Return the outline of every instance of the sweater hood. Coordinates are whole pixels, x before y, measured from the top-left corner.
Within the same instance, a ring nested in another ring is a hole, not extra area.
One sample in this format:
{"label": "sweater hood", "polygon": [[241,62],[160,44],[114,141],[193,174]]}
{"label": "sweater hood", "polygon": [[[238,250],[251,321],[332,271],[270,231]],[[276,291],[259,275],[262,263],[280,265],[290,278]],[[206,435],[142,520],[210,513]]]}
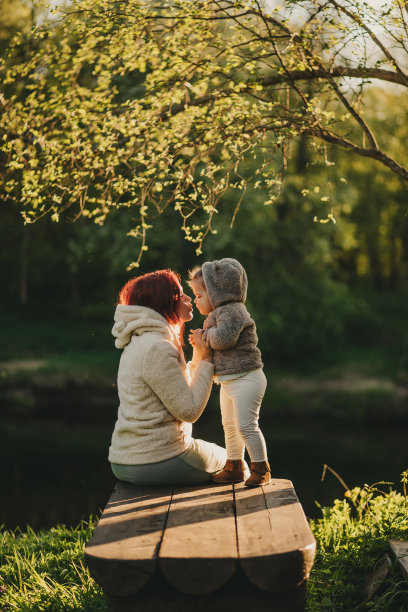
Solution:
{"label": "sweater hood", "polygon": [[117,305],[114,317],[114,325],[112,329],[112,333],[115,338],[115,344],[116,348],[122,349],[130,342],[132,335],[142,335],[148,332],[154,332],[162,335],[174,343],[177,338],[176,332],[163,316],[154,310],[146,307],[135,305]]}
{"label": "sweater hood", "polygon": [[247,276],[243,267],[236,259],[230,258],[225,258],[209,262],[205,262],[202,266],[202,271],[204,282],[211,305],[216,308],[223,304],[230,302],[245,302],[247,293]]}

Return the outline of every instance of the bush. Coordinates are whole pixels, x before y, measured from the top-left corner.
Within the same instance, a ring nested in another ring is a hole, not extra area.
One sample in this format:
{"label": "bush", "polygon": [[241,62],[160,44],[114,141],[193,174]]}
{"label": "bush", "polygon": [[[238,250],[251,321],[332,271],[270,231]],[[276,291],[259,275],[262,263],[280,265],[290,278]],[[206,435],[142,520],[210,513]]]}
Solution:
{"label": "bush", "polygon": [[365,580],[377,563],[388,551],[388,539],[408,539],[408,501],[405,488],[408,472],[403,472],[404,491],[402,495],[390,487],[388,492],[383,492],[377,487],[391,483],[380,483],[347,491],[344,500],[335,500],[333,506],[322,508],[322,518],[311,522],[311,526],[317,541],[317,554],[308,587],[307,610],[314,612],[318,610],[342,612],[365,610],[402,612],[408,609],[408,594],[407,583],[398,567],[394,564],[387,578],[372,599],[364,602],[364,590]]}

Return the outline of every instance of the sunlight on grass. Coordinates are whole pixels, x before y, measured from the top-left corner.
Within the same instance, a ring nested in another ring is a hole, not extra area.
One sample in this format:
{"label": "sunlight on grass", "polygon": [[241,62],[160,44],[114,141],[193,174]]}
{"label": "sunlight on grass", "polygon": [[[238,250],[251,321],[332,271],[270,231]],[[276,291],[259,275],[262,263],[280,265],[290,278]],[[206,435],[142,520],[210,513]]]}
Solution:
{"label": "sunlight on grass", "polygon": [[[363,610],[402,612],[408,609],[408,586],[395,562],[388,576],[373,598],[365,603],[364,598],[365,580],[380,559],[389,552],[388,539],[408,540],[408,502],[406,494],[406,471],[402,475],[403,495],[385,483],[377,483],[371,486],[356,487],[346,492],[344,500],[335,500],[331,507],[321,508],[322,518],[311,521],[311,526],[317,541],[317,553],[308,588],[307,611],[312,612],[318,610],[343,612]],[[382,492],[386,486],[388,491]]]}
{"label": "sunlight on grass", "polygon": [[106,611],[106,605],[101,590],[91,578],[83,562],[83,547],[93,531],[96,521],[91,518],[89,522],[82,522],[72,530],[60,525],[47,531],[35,532],[29,528],[23,533],[19,531],[4,531],[0,536],[0,562],[2,581],[4,586],[0,587],[0,607],[1,611],[42,612],[63,612],[68,611],[99,612]]}

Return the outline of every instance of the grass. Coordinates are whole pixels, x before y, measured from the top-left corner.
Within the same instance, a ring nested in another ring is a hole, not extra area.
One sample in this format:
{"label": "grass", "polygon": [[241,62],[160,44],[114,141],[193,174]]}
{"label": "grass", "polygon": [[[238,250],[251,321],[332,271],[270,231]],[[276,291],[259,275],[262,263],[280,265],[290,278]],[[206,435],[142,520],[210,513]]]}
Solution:
{"label": "grass", "polygon": [[91,519],[89,523],[83,522],[71,530],[61,525],[46,531],[35,532],[29,528],[26,532],[12,531],[4,531],[0,537],[1,548],[0,557],[1,584],[0,589],[0,609],[4,612],[18,611],[23,612],[66,612],[70,611],[81,612],[106,612],[106,607],[102,592],[89,575],[83,560],[83,548],[93,531],[96,522]]}
{"label": "grass", "polygon": [[[310,522],[317,541],[317,556],[308,587],[307,612],[324,611],[348,612],[352,611],[403,612],[408,609],[408,583],[395,563],[381,586],[369,601],[364,601],[364,583],[376,564],[388,551],[388,539],[408,539],[408,502],[406,492],[407,472],[403,472],[403,493],[389,487],[386,492],[379,488],[390,484],[386,482],[347,491],[343,500],[336,500],[332,506],[321,508],[322,518]],[[2,582],[0,588],[0,609],[4,612],[60,612],[64,611],[87,612],[106,612],[106,607],[102,592],[90,577],[83,561],[83,548],[93,531],[96,522],[91,518],[89,522],[82,522],[76,528],[70,529],[60,525],[47,531],[2,531],[1,536],[0,568]]]}
{"label": "grass", "polygon": [[335,500],[331,507],[322,508],[322,518],[311,521],[311,526],[317,541],[317,553],[308,588],[307,611],[314,612],[318,610],[343,612],[369,610],[381,612],[405,612],[408,608],[408,583],[395,562],[384,582],[372,598],[365,602],[365,581],[377,564],[388,552],[388,539],[408,540],[408,502],[406,494],[407,472],[403,472],[403,495],[391,487],[384,493],[380,487],[391,483],[378,483],[372,486],[357,487],[346,492],[344,500]]}

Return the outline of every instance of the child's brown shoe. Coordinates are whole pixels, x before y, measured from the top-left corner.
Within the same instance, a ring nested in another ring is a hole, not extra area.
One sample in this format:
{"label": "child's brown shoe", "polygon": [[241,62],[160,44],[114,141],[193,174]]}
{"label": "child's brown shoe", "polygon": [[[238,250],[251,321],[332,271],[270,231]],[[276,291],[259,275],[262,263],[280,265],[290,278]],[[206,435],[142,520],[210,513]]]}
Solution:
{"label": "child's brown shoe", "polygon": [[212,481],[218,483],[235,483],[242,482],[245,478],[245,464],[243,460],[227,460],[222,470],[213,476]]}
{"label": "child's brown shoe", "polygon": [[271,481],[271,475],[270,466],[268,462],[251,462],[250,467],[251,474],[249,478],[245,481],[245,485],[251,487],[255,487],[267,484]]}

